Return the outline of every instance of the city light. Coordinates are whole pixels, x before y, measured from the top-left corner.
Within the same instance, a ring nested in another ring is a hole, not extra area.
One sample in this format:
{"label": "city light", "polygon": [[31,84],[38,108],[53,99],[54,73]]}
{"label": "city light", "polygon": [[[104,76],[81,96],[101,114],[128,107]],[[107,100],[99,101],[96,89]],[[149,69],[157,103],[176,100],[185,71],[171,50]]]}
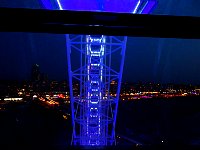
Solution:
{"label": "city light", "polygon": [[69,118],[65,115],[63,115],[63,118],[66,120]]}
{"label": "city light", "polygon": [[23,100],[23,98],[4,98],[4,101],[19,101]]}

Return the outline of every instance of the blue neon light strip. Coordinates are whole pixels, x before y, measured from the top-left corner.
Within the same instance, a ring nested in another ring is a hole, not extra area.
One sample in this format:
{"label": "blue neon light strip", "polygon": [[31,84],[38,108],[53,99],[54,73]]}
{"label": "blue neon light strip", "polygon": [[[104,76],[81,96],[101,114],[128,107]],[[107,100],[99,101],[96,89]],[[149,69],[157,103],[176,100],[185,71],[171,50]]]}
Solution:
{"label": "blue neon light strip", "polygon": [[62,6],[60,2],[60,0],[56,0],[59,8],[61,10],[63,10]]}
{"label": "blue neon light strip", "polygon": [[156,5],[157,3],[157,1],[153,0],[147,0],[146,4],[143,9],[140,13],[143,14],[149,14]]}
{"label": "blue neon light strip", "polygon": [[133,14],[135,14],[137,12],[138,8],[140,5],[141,1],[139,0],[138,1],[134,9]]}

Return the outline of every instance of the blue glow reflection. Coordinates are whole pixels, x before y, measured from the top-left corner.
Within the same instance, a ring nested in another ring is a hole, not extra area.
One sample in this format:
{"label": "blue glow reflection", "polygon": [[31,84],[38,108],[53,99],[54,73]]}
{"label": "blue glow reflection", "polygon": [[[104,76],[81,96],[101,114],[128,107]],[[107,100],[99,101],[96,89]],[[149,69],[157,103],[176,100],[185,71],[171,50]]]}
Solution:
{"label": "blue glow reflection", "polygon": [[[156,4],[156,0],[41,0],[46,9],[55,9],[57,6],[57,9],[64,10],[69,10],[88,11],[95,11],[110,12],[129,13],[142,13],[146,14],[149,13]],[[56,6],[50,6],[54,4],[58,5]]]}

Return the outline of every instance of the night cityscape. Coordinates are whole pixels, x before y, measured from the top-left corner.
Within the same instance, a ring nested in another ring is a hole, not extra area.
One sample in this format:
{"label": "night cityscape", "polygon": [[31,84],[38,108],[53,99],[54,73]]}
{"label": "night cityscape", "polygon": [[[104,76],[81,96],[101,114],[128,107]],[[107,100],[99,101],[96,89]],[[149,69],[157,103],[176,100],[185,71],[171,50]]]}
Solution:
{"label": "night cityscape", "polygon": [[[199,130],[198,123],[200,89],[199,85],[184,84],[180,85],[176,84],[142,83],[122,83],[120,95],[117,133],[117,145],[132,146],[136,146],[153,144],[154,145],[178,145],[198,145]],[[70,145],[71,135],[71,117],[69,87],[66,81],[55,81],[49,80],[47,75],[42,74],[38,64],[34,64],[32,68],[32,76],[30,80],[26,81],[1,81],[0,87],[1,91],[0,109],[2,122],[1,129],[5,129],[1,133],[1,145],[7,145],[11,142],[16,145],[19,145],[25,143],[31,146],[38,145],[46,147],[46,145],[57,146],[58,148]],[[111,96],[116,92],[116,81],[111,81]],[[77,97],[79,93],[79,84],[74,82],[73,87]],[[123,118],[124,114],[128,117]],[[134,119],[130,121],[129,117]]]}
{"label": "night cityscape", "polygon": [[[19,98],[17,100],[28,99],[36,99],[43,98],[47,101],[56,98],[66,99],[70,104],[69,85],[66,80],[61,81],[53,80],[49,80],[47,75],[41,73],[40,68],[38,64],[33,64],[31,74],[31,80],[17,81],[13,80],[9,81],[10,80],[5,80],[0,82],[1,94],[1,101],[14,100],[16,99],[11,98]],[[155,83],[151,83],[140,82],[136,83],[126,82],[122,82],[121,84],[120,99],[121,101],[145,99],[156,98],[166,98],[194,96],[200,96],[200,85],[184,84],[175,84],[171,83],[165,84]],[[111,87],[110,92],[111,90],[111,96],[116,96],[117,85],[116,81],[111,81],[110,85]],[[80,86],[78,82],[73,84],[73,89],[75,96],[79,96],[80,90]]]}
{"label": "night cityscape", "polygon": [[[2,54],[0,58],[0,142],[0,149],[32,149],[47,149],[51,148],[61,150],[73,148],[84,149],[104,149],[108,148],[115,149],[140,149],[158,146],[162,148],[171,149],[176,146],[182,148],[198,147],[200,143],[200,72],[199,68],[200,44],[199,39],[187,39],[120,36],[59,34],[22,32],[7,32],[0,32],[0,47]],[[31,1],[13,0],[9,1],[3,0],[0,3],[0,8],[18,8],[60,10],[71,10],[113,12],[140,14],[187,16],[200,17],[200,3],[196,1],[178,0],[136,0],[124,2],[123,7],[113,1],[103,2],[97,4],[87,0],[78,3],[74,0],[43,0]]]}

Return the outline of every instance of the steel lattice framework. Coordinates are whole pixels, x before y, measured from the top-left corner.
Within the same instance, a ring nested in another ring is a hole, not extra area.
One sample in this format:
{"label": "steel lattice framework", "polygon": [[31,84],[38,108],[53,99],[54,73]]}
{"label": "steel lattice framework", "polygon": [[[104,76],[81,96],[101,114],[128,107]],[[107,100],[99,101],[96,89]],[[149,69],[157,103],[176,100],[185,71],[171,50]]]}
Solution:
{"label": "steel lattice framework", "polygon": [[[70,90],[70,94],[72,114],[72,122],[73,128],[72,145],[103,146],[115,144],[115,132],[117,112],[123,70],[127,38],[128,37],[122,37],[99,35],[66,35],[67,50],[68,68]],[[45,7],[49,9],[55,9],[55,7],[61,10],[97,11],[104,12],[119,12],[124,13],[145,14],[149,13],[156,4],[156,0],[112,0],[108,1],[100,0],[55,0],[57,6],[52,7],[53,5],[53,0],[42,0]],[[111,91],[111,82],[116,84],[116,89]],[[75,85],[79,85],[79,90],[77,94]]]}
{"label": "steel lattice framework", "polygon": [[[79,81],[80,85],[80,91],[79,95],[74,95],[73,90],[73,86],[70,86],[71,107],[73,111],[72,117],[73,118],[73,141],[75,145],[110,145],[114,144],[115,140],[115,127],[117,112],[118,103],[120,91],[120,85],[122,77],[127,37],[121,37],[98,35],[100,36],[88,35],[66,35],[67,39],[68,57],[68,64],[70,84],[71,85],[77,81]],[[77,51],[77,57],[74,55],[77,60],[80,60],[80,67],[73,70],[71,67],[71,60],[70,56],[72,51]],[[115,70],[112,66],[113,65],[112,58],[113,53],[119,54],[118,60],[116,61],[120,62],[119,70]],[[110,89],[110,85],[111,81],[115,81],[119,84],[115,94],[111,96]]]}

